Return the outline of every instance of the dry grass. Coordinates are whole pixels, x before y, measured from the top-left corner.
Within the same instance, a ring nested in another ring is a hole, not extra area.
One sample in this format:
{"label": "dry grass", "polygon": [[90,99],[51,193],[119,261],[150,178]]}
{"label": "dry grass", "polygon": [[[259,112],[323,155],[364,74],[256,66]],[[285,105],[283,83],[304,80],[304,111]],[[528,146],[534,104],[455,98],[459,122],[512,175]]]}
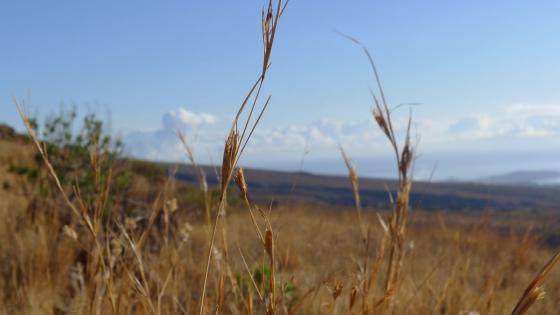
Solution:
{"label": "dry grass", "polygon": [[[413,213],[408,230],[407,257],[402,266],[400,293],[395,296],[393,314],[477,314],[497,314],[512,311],[519,297],[552,253],[524,234],[500,234],[479,219],[448,215],[441,216],[441,224],[434,214]],[[335,212],[302,207],[274,209],[270,215],[270,223],[276,235],[276,272],[277,296],[276,312],[282,314],[322,314],[327,313],[348,314],[352,303],[352,314],[362,313],[362,300],[358,288],[363,280],[362,264],[364,249],[356,215],[349,211]],[[85,273],[84,244],[88,233],[73,223],[65,224],[63,218],[50,216],[47,208],[44,213],[33,220],[23,211],[5,213],[0,230],[0,237],[6,241],[0,249],[3,264],[0,282],[4,298],[0,301],[0,312],[8,314],[50,314],[57,313],[80,314],[110,314],[114,312],[108,297],[93,302],[91,295],[97,285],[95,279],[88,279]],[[162,228],[153,229],[144,249],[135,251],[134,241],[141,233],[141,227],[130,226],[111,232],[108,247],[112,281],[117,289],[115,314],[192,314],[198,312],[198,303],[204,276],[205,255],[204,250],[208,243],[208,233],[204,220],[192,221],[177,214],[171,218],[176,224],[166,245]],[[218,251],[213,254],[214,269],[209,278],[207,298],[211,307],[206,312],[213,313],[219,307],[223,314],[265,313],[267,309],[260,296],[270,295],[270,282],[255,278],[255,271],[269,264],[269,257],[251,225],[250,212],[232,212],[228,217],[228,247],[235,248],[228,260]],[[553,271],[546,283],[549,296],[535,305],[533,314],[554,314],[560,300],[558,274]],[[383,231],[378,227],[371,232],[372,248],[369,259],[374,262]],[[371,294],[379,297],[384,294],[384,282],[379,278],[371,287]],[[377,215],[365,211],[363,221],[377,223]],[[234,282],[219,275],[232,271]],[[285,288],[291,286],[295,288],[289,295]],[[257,217],[258,222],[264,225],[264,220]],[[338,292],[337,298],[333,300],[333,293]]]}
{"label": "dry grass", "polygon": [[[269,67],[275,37],[278,24],[288,3],[278,0],[275,7],[270,0],[267,9],[262,11],[261,23],[263,47],[262,70],[257,80],[246,96],[239,108],[238,112],[234,119],[224,146],[223,159],[221,167],[220,194],[216,216],[213,223],[205,270],[205,275],[201,294],[199,315],[203,314],[206,303],[205,296],[212,259],[217,231],[222,219],[226,213],[227,202],[226,197],[229,184],[234,174],[238,161],[269,103],[270,95],[266,100],[257,118],[252,122],[253,115],[258,103],[261,92]],[[265,240],[265,248],[271,258],[272,274],[271,279],[274,280],[274,262],[272,231],[267,229]],[[274,281],[270,283],[271,295],[266,303],[268,314],[275,314],[275,285]],[[221,228],[223,253],[225,257],[229,256],[227,243],[226,228],[222,223]],[[247,116],[244,123],[239,120],[246,111],[248,105],[250,105]],[[227,269],[227,275],[233,283],[231,271]],[[219,280],[223,283],[224,273]],[[240,133],[239,128],[240,123],[242,128]]]}
{"label": "dry grass", "polygon": [[[225,142],[218,195],[212,198],[202,168],[197,175],[203,196],[202,216],[196,217],[177,206],[176,184],[172,176],[156,185],[136,178],[136,186],[156,196],[151,204],[143,204],[138,218],[129,209],[108,218],[103,214],[110,199],[112,170],[102,175],[100,165],[107,155],[94,145],[89,148],[95,193],[95,199],[83,198],[79,186],[66,187],[59,179],[56,169],[51,165],[46,147],[35,133],[21,103],[17,105],[44,166],[43,177],[49,177],[56,194],[39,194],[31,189],[24,179],[9,174],[5,179],[20,185],[3,191],[1,207],[3,219],[0,225],[0,286],[1,290],[0,313],[11,314],[429,314],[479,314],[522,313],[555,314],[560,303],[560,283],[551,267],[560,259],[540,243],[524,220],[500,221],[494,217],[474,217],[415,212],[409,213],[409,195],[412,188],[411,172],[414,154],[409,127],[401,144],[397,138],[392,123],[392,110],[387,103],[376,68],[368,51],[364,48],[376,80],[379,98],[374,94],[373,118],[393,149],[399,172],[398,190],[389,211],[366,211],[361,207],[358,172],[342,149],[356,203],[356,211],[333,211],[308,207],[273,208],[254,203],[243,170],[237,167],[237,162],[269,103],[270,96],[258,110],[260,93],[269,67],[275,35],[286,4],[279,0],[274,6],[271,1],[262,14],[263,48],[262,70],[240,107]],[[237,185],[245,206],[234,209],[228,205],[228,192],[232,179]],[[197,163],[185,137],[179,134],[191,163],[197,168]],[[29,149],[19,143],[13,151],[20,150],[18,160],[25,161]],[[543,296],[545,280],[551,296],[537,303]],[[0,156],[4,167],[12,156]],[[3,166],[0,174],[8,174]]]}

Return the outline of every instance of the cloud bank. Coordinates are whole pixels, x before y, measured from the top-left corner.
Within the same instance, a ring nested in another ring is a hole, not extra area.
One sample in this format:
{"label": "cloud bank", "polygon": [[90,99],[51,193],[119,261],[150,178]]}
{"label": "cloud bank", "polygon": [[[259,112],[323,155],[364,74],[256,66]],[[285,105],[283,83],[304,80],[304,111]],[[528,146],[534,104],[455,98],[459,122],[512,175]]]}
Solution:
{"label": "cloud bank", "polygon": [[[526,152],[530,150],[547,150],[558,145],[560,138],[560,105],[534,105],[516,104],[500,108],[495,111],[468,113],[458,117],[429,117],[415,116],[413,128],[415,134],[419,135],[420,152],[455,155],[502,151],[513,152]],[[339,160],[338,146],[342,144],[352,156],[361,157],[389,156],[391,152],[386,140],[370,116],[358,121],[344,121],[333,119],[321,119],[306,125],[273,125],[269,123],[258,127],[246,150],[242,161],[250,165],[292,165],[296,168],[304,154],[307,160]],[[137,157],[155,160],[174,161],[184,161],[184,151],[176,135],[176,129],[181,130],[187,137],[201,163],[210,163],[221,160],[221,152],[230,121],[208,113],[196,113],[183,108],[165,113],[161,119],[161,126],[154,130],[135,131],[127,135],[125,139],[131,154]],[[396,115],[394,125],[397,133],[404,134],[408,117]]]}
{"label": "cloud bank", "polygon": [[479,113],[461,119],[450,125],[448,131],[450,136],[461,140],[475,140],[480,139],[509,137],[513,138],[540,137],[550,137],[560,135],[560,105],[547,105],[533,106],[520,104],[516,104],[502,109],[502,111],[491,113]]}

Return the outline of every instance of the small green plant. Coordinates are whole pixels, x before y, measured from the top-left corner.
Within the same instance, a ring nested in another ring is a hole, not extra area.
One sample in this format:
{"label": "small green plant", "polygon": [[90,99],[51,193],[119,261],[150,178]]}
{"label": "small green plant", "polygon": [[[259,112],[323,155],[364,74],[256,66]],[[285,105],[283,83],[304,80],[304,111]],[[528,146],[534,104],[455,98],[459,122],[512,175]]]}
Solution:
{"label": "small green plant", "polygon": [[295,305],[300,301],[298,294],[298,291],[295,285],[292,281],[288,281],[284,286],[283,292],[284,298],[285,301],[289,308],[291,308]]}
{"label": "small green plant", "polygon": [[[251,295],[257,294],[257,290],[265,294],[269,294],[272,271],[271,267],[267,264],[257,266],[253,270],[251,276],[245,276],[239,272],[235,274],[235,279],[239,289],[244,295],[253,294]],[[293,281],[288,280],[282,287],[282,298],[286,306],[290,308],[297,304],[300,301],[297,288]]]}
{"label": "small green plant", "polygon": [[104,182],[108,180],[109,168],[113,173],[114,178],[113,192],[124,189],[128,184],[125,173],[114,168],[122,154],[124,146],[120,140],[114,138],[104,130],[103,122],[92,113],[84,116],[81,126],[76,126],[77,114],[75,108],[69,111],[62,110],[58,115],[48,117],[45,122],[42,133],[42,139],[46,144],[50,160],[63,184],[74,184],[79,186],[84,197],[91,198],[93,191],[93,183],[97,181]]}
{"label": "small green plant", "polygon": [[38,169],[34,167],[24,166],[20,166],[13,164],[11,164],[8,169],[9,172],[21,176],[25,176],[30,180],[36,180],[38,176]]}
{"label": "small green plant", "polygon": [[[124,146],[123,142],[115,138],[105,130],[103,122],[93,113],[83,116],[81,124],[77,125],[78,117],[75,107],[70,110],[62,110],[58,113],[47,117],[44,124],[40,125],[35,118],[29,118],[29,124],[36,134],[40,134],[43,146],[62,186],[73,199],[78,193],[82,199],[91,202],[96,198],[99,192],[98,187],[110,187],[106,197],[108,201],[103,213],[107,216],[114,207],[119,195],[127,191],[131,183],[131,174],[128,166],[122,158]],[[40,153],[36,153],[34,165],[21,165],[14,163],[9,167],[8,171],[21,176],[26,176],[30,181],[38,186],[38,190],[44,195],[53,194],[52,187],[50,180],[42,180],[48,176],[40,175],[48,173],[43,162]]]}
{"label": "small green plant", "polygon": [[253,276],[257,284],[262,286],[267,287],[270,285],[266,283],[270,277],[271,273],[271,267],[265,264],[264,265],[256,267],[253,272]]}

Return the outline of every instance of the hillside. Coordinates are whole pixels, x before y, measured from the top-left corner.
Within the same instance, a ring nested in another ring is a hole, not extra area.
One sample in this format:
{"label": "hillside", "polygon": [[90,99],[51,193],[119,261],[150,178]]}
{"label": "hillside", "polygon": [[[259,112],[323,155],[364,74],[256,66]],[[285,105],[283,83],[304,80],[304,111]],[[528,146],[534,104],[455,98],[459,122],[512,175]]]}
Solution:
{"label": "hillside", "polygon": [[[560,187],[554,186],[524,185],[512,185],[512,183],[522,183],[522,180],[551,178],[555,173],[549,172],[534,173],[519,172],[507,175],[488,178],[481,182],[452,182],[447,183],[415,182],[411,196],[411,204],[413,208],[427,210],[460,211],[471,211],[494,210],[503,211],[520,210],[543,211],[557,209],[560,202]],[[245,170],[251,198],[262,203],[287,204],[313,204],[329,207],[354,207],[354,200],[349,179],[343,176],[321,175],[302,172],[285,172],[250,168]],[[33,151],[23,136],[17,134],[10,127],[3,125],[0,129],[0,165],[0,175],[2,175],[4,187],[15,181],[14,175],[7,171],[9,165],[33,160]],[[390,179],[370,178],[362,178],[359,183],[363,206],[367,208],[386,208],[391,200],[387,191],[395,191],[395,181]],[[180,183],[192,186],[197,184],[197,179],[191,165],[170,163],[158,163],[168,175],[177,166],[176,178]],[[148,171],[153,172],[153,163],[140,161],[133,168],[135,173],[144,175]],[[208,176],[208,185],[217,187],[218,181],[216,174],[218,170],[210,166],[203,166]],[[139,189],[145,193],[147,189]]]}

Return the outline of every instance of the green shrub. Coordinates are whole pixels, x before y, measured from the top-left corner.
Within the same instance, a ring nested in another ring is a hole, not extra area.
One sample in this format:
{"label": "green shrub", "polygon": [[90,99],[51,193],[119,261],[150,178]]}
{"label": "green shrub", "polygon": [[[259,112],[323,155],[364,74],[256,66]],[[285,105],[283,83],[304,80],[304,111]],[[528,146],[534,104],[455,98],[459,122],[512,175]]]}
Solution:
{"label": "green shrub", "polygon": [[[40,135],[50,161],[63,187],[72,200],[78,190],[83,200],[91,205],[105,188],[109,186],[106,205],[103,213],[109,214],[118,199],[119,195],[127,191],[131,183],[131,174],[122,158],[124,146],[121,140],[116,139],[105,130],[103,122],[92,113],[83,116],[81,124],[77,126],[78,116],[74,108],[68,111],[62,109],[58,114],[47,117],[43,125],[39,125],[36,119],[31,119],[31,124],[36,133]],[[12,164],[9,168],[10,172],[27,177],[38,186],[38,191],[44,195],[51,195],[55,186],[48,180],[47,171],[41,156],[37,152],[34,165],[22,165]]]}

